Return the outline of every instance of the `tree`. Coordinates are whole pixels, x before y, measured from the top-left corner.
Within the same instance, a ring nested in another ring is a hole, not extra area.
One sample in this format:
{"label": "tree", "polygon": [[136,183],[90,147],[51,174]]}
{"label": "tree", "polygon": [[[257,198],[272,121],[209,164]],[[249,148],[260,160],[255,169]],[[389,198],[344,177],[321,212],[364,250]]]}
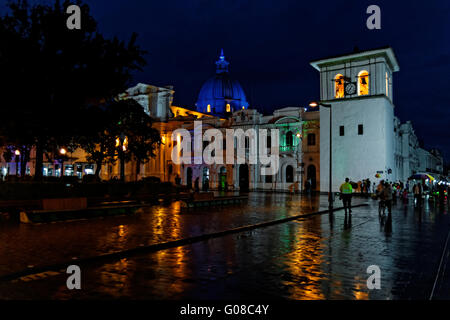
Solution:
{"label": "tree", "polygon": [[95,162],[97,168],[95,174],[99,179],[100,169],[103,164],[114,164],[120,161],[121,171],[121,175],[120,179],[124,181],[124,163],[133,160],[136,162],[136,172],[138,172],[141,164],[147,162],[151,157],[155,156],[155,149],[161,142],[159,133],[156,129],[152,128],[152,121],[150,116],[146,114],[141,105],[132,99],[127,100],[116,100],[98,107],[94,107],[90,109],[87,125],[89,129],[80,141],[80,145],[87,154],[89,160]]}
{"label": "tree", "polygon": [[[36,146],[36,178],[40,178],[42,174],[43,155],[47,151],[54,149],[57,144],[64,145],[69,144],[72,139],[83,135],[84,128],[80,123],[80,119],[85,119],[89,106],[110,100],[126,89],[130,84],[132,71],[141,69],[145,64],[143,57],[145,53],[136,43],[137,35],[133,34],[129,41],[125,42],[115,38],[106,40],[98,31],[96,22],[89,12],[89,7],[81,2],[65,1],[55,1],[53,5],[41,4],[30,6],[24,1],[9,2],[9,13],[0,18],[0,68],[2,72],[0,79],[0,86],[7,94],[2,97],[7,108],[3,116],[4,121],[0,123],[0,135],[4,137],[7,144],[14,142],[29,147]],[[65,9],[72,4],[80,5],[83,24],[81,30],[69,30],[66,26],[67,15]]]}
{"label": "tree", "polygon": [[[150,116],[146,114],[142,106],[133,99],[119,101],[111,106],[111,110],[114,119],[116,116],[119,124],[116,128],[118,136],[125,137],[127,142],[125,151],[122,146],[119,146],[119,155],[122,155],[122,162],[121,166],[123,167],[123,161],[127,161],[134,160],[136,165],[136,180],[140,170],[140,166],[150,160],[150,158],[155,156],[155,150],[157,146],[161,144],[161,139],[159,131],[152,127],[152,121]],[[121,180],[124,181],[123,170],[121,170]]]}
{"label": "tree", "polygon": [[111,164],[115,163],[116,143],[116,137],[114,133],[114,124],[107,111],[105,106],[93,106],[87,112],[88,118],[87,116],[86,130],[79,140],[81,148],[87,153],[87,159],[95,163],[96,167],[95,175],[98,180],[102,164]]}

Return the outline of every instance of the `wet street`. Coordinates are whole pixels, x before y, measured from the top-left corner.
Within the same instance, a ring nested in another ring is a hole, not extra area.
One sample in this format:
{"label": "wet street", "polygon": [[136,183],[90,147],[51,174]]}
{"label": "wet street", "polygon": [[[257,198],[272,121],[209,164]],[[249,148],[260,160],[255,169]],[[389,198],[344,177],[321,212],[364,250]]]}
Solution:
{"label": "wet street", "polygon": [[[114,299],[119,298],[138,299],[305,299],[428,299],[433,291],[433,299],[450,299],[450,266],[447,262],[450,252],[449,246],[444,249],[450,228],[448,209],[428,202],[421,210],[399,202],[393,208],[392,219],[378,219],[378,202],[368,199],[354,197],[353,204],[369,204],[354,209],[351,218],[345,216],[343,211],[314,216],[145,254],[134,255],[115,261],[97,261],[86,263],[75,263],[78,259],[240,227],[326,209],[327,205],[326,196],[307,198],[298,195],[251,193],[247,204],[218,208],[209,208],[181,211],[180,202],[144,208],[135,216],[38,225],[0,224],[0,277],[31,268],[61,263],[78,264],[82,272],[82,290],[68,290],[66,286],[67,273],[61,272],[44,272],[10,280],[0,281],[0,299]],[[366,282],[369,275],[366,270],[371,265],[379,266],[381,273],[381,289],[368,290]]]}

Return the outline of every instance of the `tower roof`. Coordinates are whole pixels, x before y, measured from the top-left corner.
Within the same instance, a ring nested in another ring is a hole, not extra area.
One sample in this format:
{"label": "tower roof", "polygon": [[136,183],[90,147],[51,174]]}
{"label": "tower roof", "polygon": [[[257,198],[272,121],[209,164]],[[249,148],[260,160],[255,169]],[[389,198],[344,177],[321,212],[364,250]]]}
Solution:
{"label": "tower roof", "polygon": [[359,51],[351,53],[328,57],[317,60],[311,61],[309,64],[319,71],[322,67],[327,66],[339,64],[350,61],[365,60],[365,59],[380,56],[384,57],[391,68],[395,72],[400,70],[397,59],[393,50],[390,46],[384,47],[362,51]]}

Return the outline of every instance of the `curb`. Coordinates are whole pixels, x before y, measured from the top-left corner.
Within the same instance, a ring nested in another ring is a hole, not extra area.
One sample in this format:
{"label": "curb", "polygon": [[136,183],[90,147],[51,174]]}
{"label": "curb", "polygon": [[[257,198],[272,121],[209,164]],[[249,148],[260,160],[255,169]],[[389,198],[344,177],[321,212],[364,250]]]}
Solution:
{"label": "curb", "polygon": [[[329,209],[311,213],[298,215],[281,219],[240,227],[212,233],[160,243],[148,245],[111,253],[103,254],[86,258],[76,259],[69,262],[39,267],[34,267],[7,275],[0,276],[0,281],[9,281],[26,276],[51,271],[65,271],[69,265],[80,264],[111,260],[119,260],[133,255],[156,252],[157,251],[173,248],[224,236],[279,224],[303,218],[329,213]],[[368,206],[368,204],[360,204],[351,207],[354,208]],[[344,207],[333,208],[332,212],[343,210]]]}

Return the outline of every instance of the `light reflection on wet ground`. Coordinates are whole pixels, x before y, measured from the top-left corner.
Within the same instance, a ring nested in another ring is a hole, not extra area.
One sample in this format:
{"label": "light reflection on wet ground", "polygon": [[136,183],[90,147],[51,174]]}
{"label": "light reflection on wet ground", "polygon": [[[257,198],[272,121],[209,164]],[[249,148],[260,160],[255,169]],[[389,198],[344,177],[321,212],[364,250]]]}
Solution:
{"label": "light reflection on wet ground", "polygon": [[[427,299],[432,286],[450,221],[447,212],[427,206],[423,212],[399,204],[395,207],[391,222],[387,221],[380,223],[375,202],[369,201],[372,206],[355,209],[351,220],[345,218],[343,212],[336,213],[331,221],[328,215],[317,216],[300,221],[291,222],[134,257],[113,262],[81,265],[83,289],[79,291],[68,291],[65,287],[66,274],[34,281],[0,284],[0,298],[110,299],[115,298],[152,299],[236,299],[244,298],[299,299]],[[223,208],[209,213],[196,211],[188,214],[175,214],[168,219],[168,207],[152,208],[145,218],[136,219],[154,233],[142,236],[147,240],[176,239],[185,235],[216,231],[232,226],[239,226],[298,214],[301,205],[298,198],[289,199],[290,195],[272,195],[252,194],[248,207]],[[139,229],[139,222],[127,223],[117,221],[118,225],[116,230],[99,237],[96,243],[113,242],[116,248],[129,245]],[[374,263],[382,269],[381,290],[368,290],[366,283],[368,276],[365,269]],[[308,202],[311,211],[315,211],[321,206],[326,207],[326,197]]]}
{"label": "light reflection on wet ground", "polygon": [[37,225],[13,224],[0,224],[0,261],[9,261],[0,265],[0,276],[25,269],[28,265],[36,266],[45,265],[68,261],[75,257],[80,258],[124,250],[135,247],[174,240],[187,237],[210,233],[315,211],[320,207],[325,208],[327,204],[317,198],[302,198],[298,195],[252,193],[247,203],[236,206],[202,208],[182,212],[180,202],[143,208],[141,212],[135,216],[110,218]]}

